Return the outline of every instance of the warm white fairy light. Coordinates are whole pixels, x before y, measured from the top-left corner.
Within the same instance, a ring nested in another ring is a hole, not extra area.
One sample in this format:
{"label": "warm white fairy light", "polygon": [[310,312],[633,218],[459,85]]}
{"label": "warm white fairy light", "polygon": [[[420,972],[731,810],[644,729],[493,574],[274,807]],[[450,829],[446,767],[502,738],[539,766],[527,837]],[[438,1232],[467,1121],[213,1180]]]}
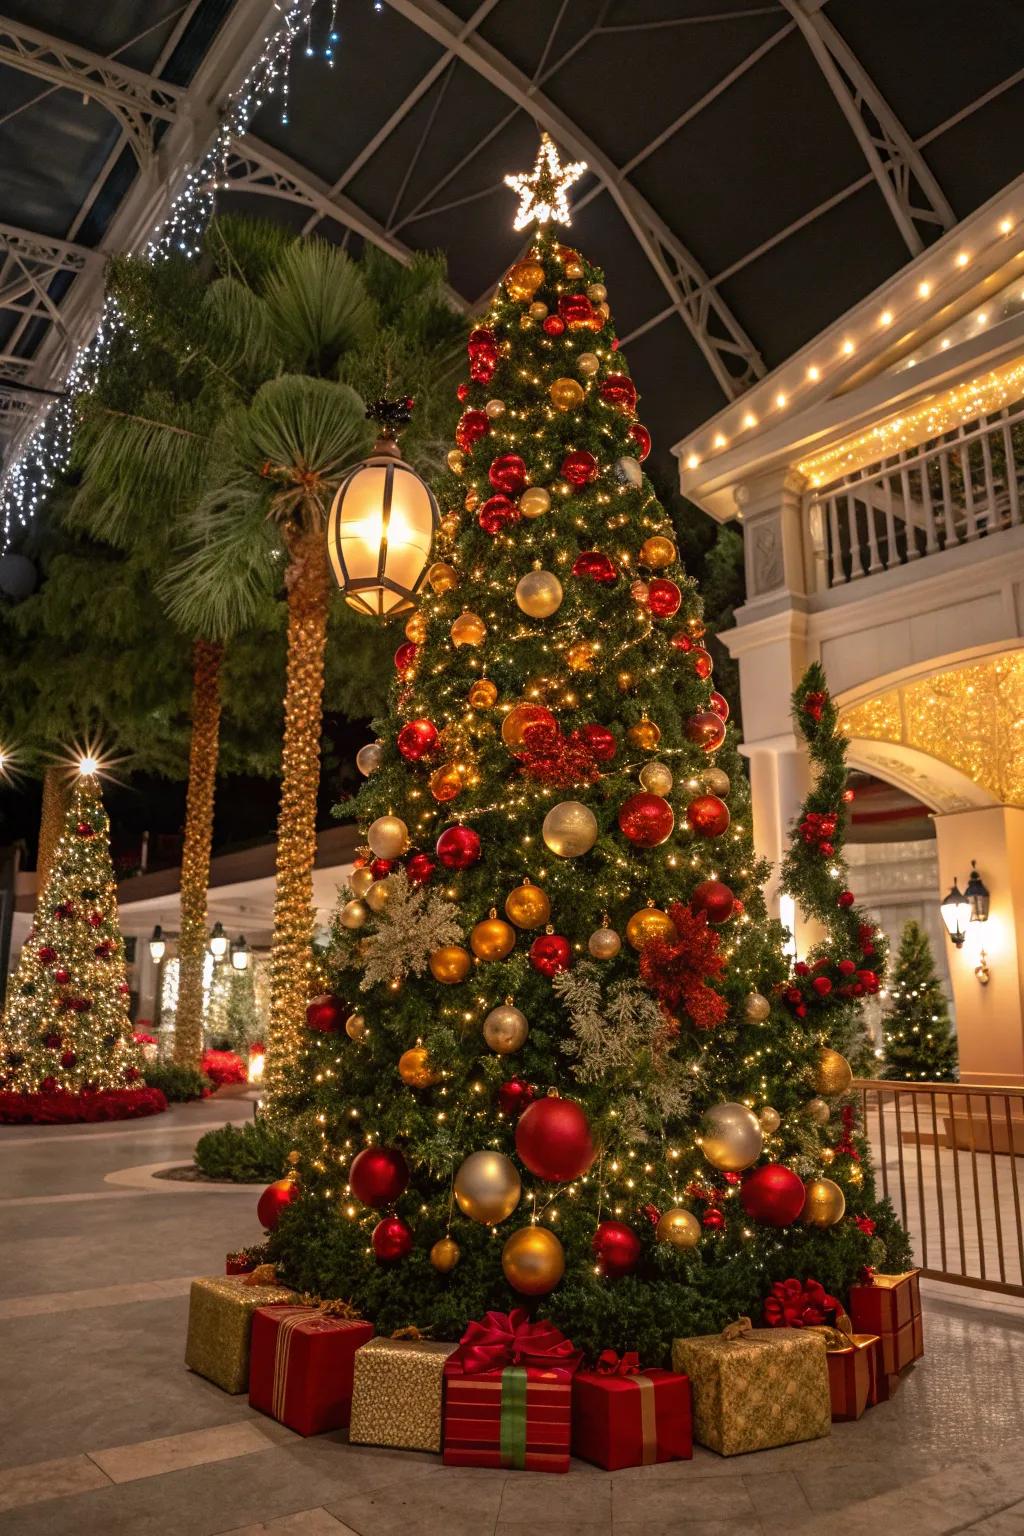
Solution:
{"label": "warm white fairy light", "polygon": [[505,176],[505,185],[520,195],[520,203],[514,222],[514,229],[519,232],[534,222],[542,225],[553,222],[568,226],[571,222],[566,192],[587,170],[586,161],[573,162],[563,167],[556,146],[546,132],[542,134],[533,172]]}

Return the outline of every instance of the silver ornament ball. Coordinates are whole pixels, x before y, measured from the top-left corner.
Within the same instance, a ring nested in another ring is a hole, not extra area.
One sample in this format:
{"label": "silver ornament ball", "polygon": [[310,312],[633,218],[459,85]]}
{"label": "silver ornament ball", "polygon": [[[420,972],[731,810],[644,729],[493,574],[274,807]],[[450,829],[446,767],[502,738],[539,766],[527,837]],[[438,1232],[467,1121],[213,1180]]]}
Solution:
{"label": "silver ornament ball", "polygon": [[360,773],[368,777],[379,768],[383,753],[382,743],[378,742],[365,744],[356,754],[356,764]]}
{"label": "silver ornament ball", "polygon": [[671,791],[674,782],[672,773],[668,766],[661,762],[655,761],[645,765],[639,775],[641,785],[646,791],[662,797],[667,797]]}
{"label": "silver ornament ball", "polygon": [[761,1153],[763,1138],[762,1128],[755,1115],[744,1105],[733,1102],[726,1102],[711,1107],[704,1115],[700,1130],[702,1151],[707,1160],[716,1168],[725,1171],[739,1172],[751,1167]]}
{"label": "silver ornament ball", "polygon": [[483,1025],[483,1037],[489,1048],[497,1054],[511,1054],[519,1050],[525,1042],[529,1032],[529,1025],[525,1014],[518,1008],[510,1004],[505,1004],[492,1009],[485,1019]]}
{"label": "silver ornament ball", "polygon": [[603,927],[592,932],[588,940],[588,950],[591,956],[600,960],[608,960],[613,958],[621,951],[621,937],[613,928]]}

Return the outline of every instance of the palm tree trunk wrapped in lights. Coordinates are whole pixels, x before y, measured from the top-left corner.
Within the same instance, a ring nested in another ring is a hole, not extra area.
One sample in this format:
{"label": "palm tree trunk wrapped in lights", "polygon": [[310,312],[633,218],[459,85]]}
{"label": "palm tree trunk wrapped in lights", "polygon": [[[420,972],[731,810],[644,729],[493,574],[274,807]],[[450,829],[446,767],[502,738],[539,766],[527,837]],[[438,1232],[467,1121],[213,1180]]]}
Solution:
{"label": "palm tree trunk wrapped in lights", "polygon": [[203,1016],[203,975],[207,936],[207,890],[209,878],[221,709],[220,676],[223,645],[199,639],[193,645],[192,727],[184,841],[181,862],[178,1002],[175,1027],[174,1058],[177,1063],[197,1068],[202,1054]]}
{"label": "palm tree trunk wrapped in lights", "polygon": [[48,879],[58,841],[62,834],[66,809],[70,796],[70,781],[66,766],[52,765],[44,772],[39,836],[36,866],[36,890],[41,893]]}

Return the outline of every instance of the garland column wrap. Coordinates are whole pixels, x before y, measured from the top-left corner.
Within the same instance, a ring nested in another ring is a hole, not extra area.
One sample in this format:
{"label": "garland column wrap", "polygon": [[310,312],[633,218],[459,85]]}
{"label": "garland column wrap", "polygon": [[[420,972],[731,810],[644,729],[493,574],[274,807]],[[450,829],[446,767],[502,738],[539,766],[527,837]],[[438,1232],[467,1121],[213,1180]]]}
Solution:
{"label": "garland column wrap", "polygon": [[41,894],[49,877],[57,845],[62,834],[67,807],[70,799],[71,783],[68,770],[65,766],[53,765],[44,772],[40,825],[36,867],[36,888],[37,896]]}
{"label": "garland column wrap", "polygon": [[178,1007],[176,1016],[174,1061],[198,1069],[202,1053],[203,1009],[203,973],[207,936],[207,906],[221,709],[220,672],[223,650],[221,644],[199,639],[193,645],[192,725],[185,830],[181,867]]}
{"label": "garland column wrap", "polygon": [[267,1057],[267,1087],[271,1096],[293,1063],[301,1038],[301,1027],[312,974],[313,872],[316,847],[316,817],[320,770],[320,746],[326,631],[330,590],[327,556],[322,528],[294,534],[289,542],[290,562],[287,576],[289,615],[285,717],[282,756],[282,787],[278,826],[275,908],[271,976],[271,997]]}

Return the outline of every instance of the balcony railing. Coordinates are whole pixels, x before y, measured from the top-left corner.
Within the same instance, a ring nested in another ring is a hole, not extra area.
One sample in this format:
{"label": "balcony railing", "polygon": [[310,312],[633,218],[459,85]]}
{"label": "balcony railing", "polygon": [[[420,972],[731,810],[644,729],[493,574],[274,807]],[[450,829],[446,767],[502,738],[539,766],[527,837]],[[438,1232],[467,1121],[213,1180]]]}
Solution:
{"label": "balcony railing", "polygon": [[815,568],[810,574],[813,590],[821,591],[841,586],[969,542],[985,538],[1022,522],[1021,502],[1024,495],[1024,405],[1022,401],[945,434],[917,448],[903,451],[815,490],[807,497],[807,516]]}

